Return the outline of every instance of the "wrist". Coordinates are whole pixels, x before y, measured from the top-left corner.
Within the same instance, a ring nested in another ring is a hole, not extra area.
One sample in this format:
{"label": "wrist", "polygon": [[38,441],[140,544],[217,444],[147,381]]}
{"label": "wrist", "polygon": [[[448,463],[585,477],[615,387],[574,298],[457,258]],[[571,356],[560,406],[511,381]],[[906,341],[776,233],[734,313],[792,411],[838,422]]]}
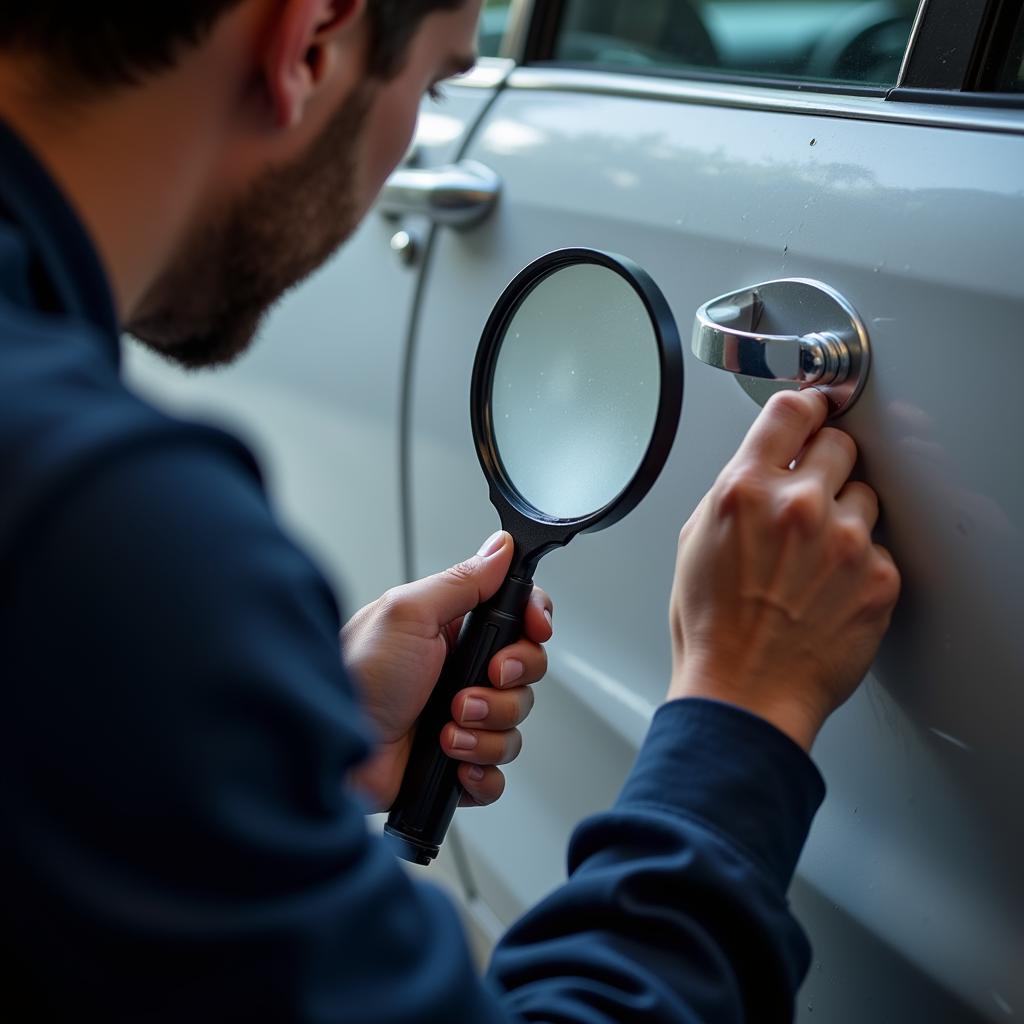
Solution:
{"label": "wrist", "polygon": [[689,666],[681,672],[674,674],[667,697],[668,701],[692,698],[700,698],[733,705],[762,719],[790,738],[806,752],[810,753],[813,744],[827,716],[790,688],[776,684],[769,686],[764,679],[750,683],[722,674]]}

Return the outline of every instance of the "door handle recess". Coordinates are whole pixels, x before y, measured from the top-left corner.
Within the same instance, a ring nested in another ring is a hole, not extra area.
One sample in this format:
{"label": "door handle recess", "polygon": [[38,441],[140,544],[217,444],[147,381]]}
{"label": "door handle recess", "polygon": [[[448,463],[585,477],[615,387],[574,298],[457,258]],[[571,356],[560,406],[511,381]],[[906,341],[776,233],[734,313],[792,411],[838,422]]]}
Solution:
{"label": "door handle recess", "polygon": [[[840,294],[820,282],[802,279],[787,279],[763,283],[718,297],[703,305],[697,312],[692,345],[694,355],[709,365],[756,381],[819,387],[831,400],[833,418],[845,413],[862,393],[870,365],[870,348],[867,332],[858,314]],[[767,400],[773,388],[743,386],[756,398]]]}
{"label": "door handle recess", "polygon": [[502,183],[497,173],[485,165],[474,161],[463,161],[457,164],[425,169],[405,167],[395,172],[384,186],[379,202],[379,209],[388,216],[423,215],[440,224],[459,229],[467,229],[479,223],[489,215],[500,198]]}

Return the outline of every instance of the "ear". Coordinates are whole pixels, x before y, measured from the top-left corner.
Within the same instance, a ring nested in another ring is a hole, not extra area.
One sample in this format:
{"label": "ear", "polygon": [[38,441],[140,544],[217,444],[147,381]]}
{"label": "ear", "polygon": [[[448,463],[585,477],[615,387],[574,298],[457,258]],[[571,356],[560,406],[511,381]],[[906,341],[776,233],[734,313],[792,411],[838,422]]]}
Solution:
{"label": "ear", "polygon": [[366,0],[281,0],[268,30],[269,39],[264,51],[263,70],[276,123],[280,127],[290,127],[300,122],[307,104],[332,68],[332,46],[347,37],[353,37],[365,13]]}

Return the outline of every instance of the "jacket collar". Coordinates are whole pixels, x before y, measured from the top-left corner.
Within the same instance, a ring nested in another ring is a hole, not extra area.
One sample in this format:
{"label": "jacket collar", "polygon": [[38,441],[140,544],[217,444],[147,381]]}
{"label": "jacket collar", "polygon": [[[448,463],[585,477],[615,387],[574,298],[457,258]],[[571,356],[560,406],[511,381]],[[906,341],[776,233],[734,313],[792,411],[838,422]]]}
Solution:
{"label": "jacket collar", "polygon": [[42,164],[12,130],[0,120],[0,219],[13,223],[28,246],[32,292],[38,308],[89,322],[112,340],[117,352],[119,328],[110,285],[95,247],[80,219]]}

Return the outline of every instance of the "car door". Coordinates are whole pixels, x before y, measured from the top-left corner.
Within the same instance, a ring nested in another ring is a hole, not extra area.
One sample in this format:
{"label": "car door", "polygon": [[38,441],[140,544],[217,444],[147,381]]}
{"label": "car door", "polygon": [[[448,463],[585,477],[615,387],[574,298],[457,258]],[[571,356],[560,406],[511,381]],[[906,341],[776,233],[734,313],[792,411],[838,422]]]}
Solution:
{"label": "car door", "polygon": [[[790,896],[815,945],[815,962],[800,1002],[801,1020],[1001,1020],[1024,1011],[1024,922],[1020,865],[1024,859],[1024,762],[1019,733],[1024,707],[1024,543],[1024,480],[1017,448],[1024,416],[1014,391],[1024,317],[1024,112],[1021,108],[1019,4],[809,1],[805,2],[544,0],[535,5],[524,66],[514,70],[463,154],[501,176],[504,198],[492,217],[471,231],[439,235],[426,270],[411,354],[406,473],[411,569],[420,576],[465,556],[496,525],[469,433],[468,388],[475,347],[491,305],[517,271],[545,251],[578,244],[619,252],[641,263],[666,292],[685,337],[699,305],[744,286],[796,277],[823,282],[855,307],[868,331],[874,361],[865,392],[840,423],[860,445],[860,474],[881,494],[883,536],[904,572],[905,588],[895,622],[865,685],[825,728],[814,754],[830,785]],[[539,579],[557,601],[550,668],[501,804],[457,817],[475,907],[506,924],[563,878],[565,844],[576,821],[613,800],[667,685],[670,661],[666,616],[678,530],[749,427],[758,409],[738,378],[700,363],[688,350],[682,424],[670,465],[645,503],[623,523],[547,558]]]}

